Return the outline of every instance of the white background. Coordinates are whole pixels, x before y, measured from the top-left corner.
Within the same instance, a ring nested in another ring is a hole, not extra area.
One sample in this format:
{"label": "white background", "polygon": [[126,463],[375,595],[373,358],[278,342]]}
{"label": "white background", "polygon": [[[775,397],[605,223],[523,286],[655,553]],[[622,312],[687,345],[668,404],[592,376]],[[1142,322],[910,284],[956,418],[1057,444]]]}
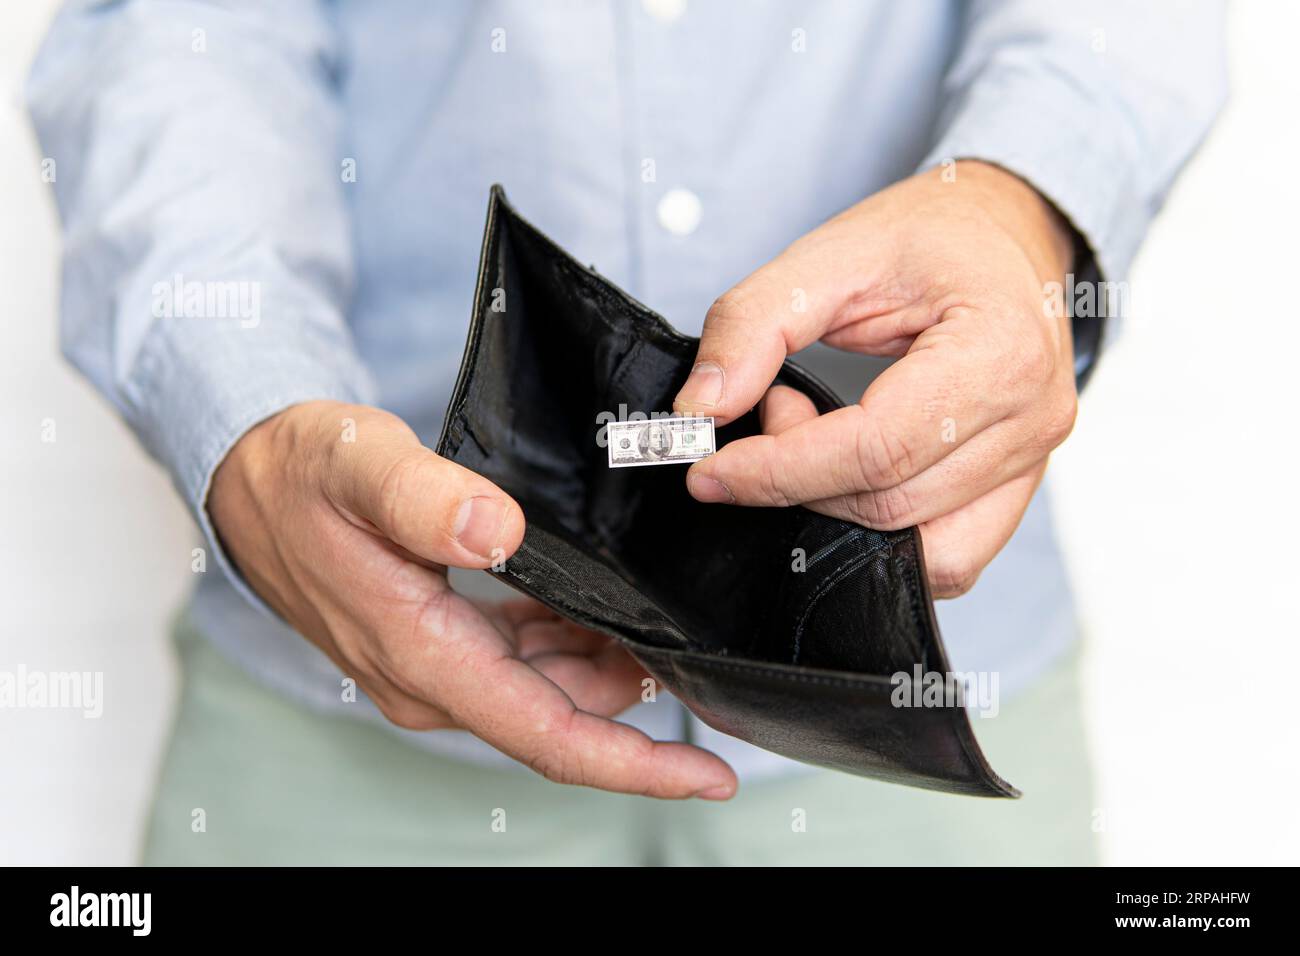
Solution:
{"label": "white background", "polygon": [[[1300,863],[1295,688],[1300,652],[1297,618],[1297,460],[1300,335],[1294,294],[1300,272],[1300,143],[1295,39],[1300,33],[1300,4],[1258,1],[1231,9],[1232,101],[1153,231],[1130,280],[1134,310],[1124,339],[1107,355],[1084,400],[1076,432],[1055,459],[1056,505],[1087,631],[1088,720],[1099,772],[1098,809],[1108,863]],[[165,478],[99,398],[61,362],[56,348],[57,232],[53,206],[19,99],[21,78],[54,3],[26,0],[0,8],[0,317],[4,330],[0,412],[0,669],[104,670],[107,706],[97,722],[63,710],[0,711],[0,863],[124,864],[133,861],[177,683],[164,632],[190,581],[191,526]],[[56,442],[40,442],[43,420],[55,419]]]}

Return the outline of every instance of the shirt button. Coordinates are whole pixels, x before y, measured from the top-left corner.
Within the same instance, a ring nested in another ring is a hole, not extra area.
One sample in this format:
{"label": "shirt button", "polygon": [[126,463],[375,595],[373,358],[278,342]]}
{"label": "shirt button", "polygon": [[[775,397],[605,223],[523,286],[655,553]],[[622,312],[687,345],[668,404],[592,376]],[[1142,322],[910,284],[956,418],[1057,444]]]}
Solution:
{"label": "shirt button", "polygon": [[683,188],[674,188],[665,193],[658,202],[656,211],[659,224],[667,231],[676,236],[687,236],[694,232],[700,223],[702,212],[702,207],[699,197],[691,191]]}
{"label": "shirt button", "polygon": [[650,16],[664,23],[672,23],[681,17],[685,10],[687,0],[642,0],[643,7]]}

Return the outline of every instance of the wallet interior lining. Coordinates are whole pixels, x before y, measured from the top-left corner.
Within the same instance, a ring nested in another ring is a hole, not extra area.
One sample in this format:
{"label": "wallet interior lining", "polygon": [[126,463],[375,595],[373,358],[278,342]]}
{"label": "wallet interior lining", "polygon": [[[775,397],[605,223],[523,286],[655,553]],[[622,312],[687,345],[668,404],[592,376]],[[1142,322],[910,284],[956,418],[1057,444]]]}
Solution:
{"label": "wallet interior lining", "polygon": [[[524,222],[503,209],[506,222],[489,262],[465,397],[454,408],[452,457],[495,482],[522,504],[531,530],[520,556],[534,563],[532,588],[584,594],[584,616],[629,640],[740,658],[880,675],[908,669],[925,655],[915,638],[890,625],[903,609],[887,606],[908,593],[905,562],[895,558],[888,535],[794,508],[748,508],[697,503],[686,491],[684,466],[612,469],[596,439],[603,412],[666,412],[693,364],[696,345],[626,297],[621,297]],[[756,412],[718,430],[719,445],[760,431]]]}

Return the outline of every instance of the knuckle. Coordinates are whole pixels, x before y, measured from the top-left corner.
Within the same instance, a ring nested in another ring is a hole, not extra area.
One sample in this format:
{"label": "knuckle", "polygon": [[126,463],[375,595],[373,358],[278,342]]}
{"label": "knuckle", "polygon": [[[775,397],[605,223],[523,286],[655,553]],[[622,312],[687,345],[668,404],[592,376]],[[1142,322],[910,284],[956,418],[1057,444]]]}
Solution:
{"label": "knuckle", "polygon": [[443,726],[443,722],[433,710],[414,701],[400,698],[379,700],[372,697],[381,712],[389,722],[401,728],[414,731],[424,731],[437,729]]}
{"label": "knuckle", "polygon": [[713,301],[706,314],[706,325],[715,326],[723,326],[743,321],[747,313],[748,296],[743,286],[737,286],[725,292]]}
{"label": "knuckle", "polygon": [[[442,638],[448,636],[452,630],[452,618],[456,597],[455,592],[444,581],[444,586],[431,588],[425,583],[416,617],[414,630],[421,643],[429,637]],[[413,567],[413,573],[420,574],[420,570]]]}
{"label": "knuckle", "polygon": [[1015,349],[1015,365],[1023,381],[1033,385],[1042,385],[1050,382],[1056,371],[1057,363],[1050,344],[1045,338],[1041,339],[1032,336],[1018,340]]}
{"label": "knuckle", "polygon": [[1071,389],[1069,394],[1064,398],[1056,403],[1048,419],[1046,431],[1051,440],[1052,448],[1060,445],[1071,433],[1076,422],[1078,410],[1078,403],[1077,394]]}
{"label": "knuckle", "polygon": [[[399,673],[408,673],[432,658],[443,657],[452,649],[458,647],[453,619],[455,599],[454,591],[447,587],[426,590],[416,604],[408,628],[402,637],[385,648],[386,662]],[[473,655],[472,649],[460,648],[467,660]]]}
{"label": "knuckle", "polygon": [[756,490],[762,502],[779,507],[785,507],[792,504],[792,499],[786,488],[786,484],[781,475],[780,467],[769,458],[758,468],[756,483]]}
{"label": "knuckle", "polygon": [[914,456],[904,440],[893,434],[883,424],[873,423],[863,427],[858,433],[856,457],[863,485],[869,489],[884,489],[899,485],[914,474]]}
{"label": "knuckle", "polygon": [[550,782],[560,784],[577,783],[571,773],[569,760],[563,749],[539,754],[529,760],[529,765],[532,770]]}
{"label": "knuckle", "polygon": [[572,721],[577,711],[571,711],[567,718],[549,723],[538,734],[537,740],[539,747],[527,762],[528,767],[552,783],[586,785],[590,779],[582,755],[571,745],[570,732]]}
{"label": "knuckle", "polygon": [[399,454],[386,464],[378,478],[377,493],[377,507],[383,528],[400,535],[399,525],[403,516],[404,489],[409,488],[421,463],[420,457],[410,454]]}
{"label": "knuckle", "polygon": [[1068,396],[1050,401],[1044,410],[1032,418],[1033,425],[1027,441],[1028,447],[1046,454],[1062,444],[1072,431],[1076,420],[1078,408],[1077,396],[1071,391]]}
{"label": "knuckle", "polygon": [[979,578],[982,568],[975,560],[968,555],[959,551],[948,549],[942,554],[927,563],[932,586],[937,597],[950,598],[961,596],[972,589]]}
{"label": "knuckle", "polygon": [[[396,431],[410,431],[407,425],[395,415],[382,409],[361,405],[338,405],[322,411],[313,419],[311,435],[312,441],[325,449],[327,465],[334,468],[344,468],[360,460],[355,450],[377,435],[387,435]],[[352,442],[344,439],[344,422],[353,422],[355,438]]]}
{"label": "knuckle", "polygon": [[439,729],[443,726],[441,721],[430,713],[413,707],[410,712],[398,719],[392,719],[392,723],[401,728],[419,732]]}
{"label": "knuckle", "polygon": [[431,593],[431,573],[427,568],[408,560],[394,561],[388,572],[378,579],[378,585],[375,590],[388,602],[400,609],[414,609],[420,614],[424,614],[435,597]]}
{"label": "knuckle", "polygon": [[1055,370],[1055,361],[1049,352],[1045,349],[1034,345],[1025,348],[1022,354],[1021,363],[1027,378],[1034,384],[1044,383],[1050,380]]}
{"label": "knuckle", "polygon": [[879,491],[861,493],[850,498],[850,508],[857,522],[877,530],[897,530],[914,524],[913,517],[915,511],[906,490],[901,485]]}
{"label": "knuckle", "polygon": [[[417,676],[425,673],[429,661],[446,657],[456,645],[448,640],[452,635],[453,593],[449,588],[429,589],[425,583],[419,595],[410,600],[411,609],[397,617],[393,628],[378,635],[371,646],[369,653],[371,663],[388,681],[407,694],[418,697],[426,692]],[[457,669],[463,670],[468,666],[465,661],[456,662]],[[471,650],[463,650],[464,658],[472,657]],[[396,603],[403,599],[395,594],[391,599]],[[413,575],[419,571],[411,566]]]}

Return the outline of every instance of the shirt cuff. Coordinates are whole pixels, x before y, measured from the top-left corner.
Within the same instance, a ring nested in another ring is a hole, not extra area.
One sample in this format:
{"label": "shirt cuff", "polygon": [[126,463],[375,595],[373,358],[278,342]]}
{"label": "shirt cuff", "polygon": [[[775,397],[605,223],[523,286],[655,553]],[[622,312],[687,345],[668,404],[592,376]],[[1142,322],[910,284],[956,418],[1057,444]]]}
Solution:
{"label": "shirt cuff", "polygon": [[254,426],[294,404],[318,399],[373,404],[375,389],[368,374],[351,349],[320,330],[292,321],[265,322],[254,328],[208,319],[179,318],[160,320],[140,348],[125,392],[130,417],[146,447],[166,466],[199,527],[216,564],[240,594],[261,612],[280,619],[241,576],[221,544],[206,507],[214,472],[237,441]]}
{"label": "shirt cuff", "polygon": [[[1060,211],[1081,239],[1081,253],[1073,268],[1075,287],[1096,282],[1095,315],[1077,315],[1071,306],[1077,382],[1081,389],[1090,376],[1104,340],[1111,340],[1119,317],[1104,314],[1109,296],[1102,294],[1102,280],[1117,282],[1125,277],[1153,214],[1142,197],[1135,175],[1136,165],[1119,137],[1109,137],[1098,132],[1113,126],[1071,88],[1064,97],[1052,84],[1067,84],[1065,77],[1028,85],[1023,77],[1008,76],[1002,81],[988,77],[956,98],[944,115],[938,139],[918,168],[925,170],[953,160],[973,159],[997,165],[1025,180]],[[1062,115],[1061,102],[1080,104],[1068,117]]]}

